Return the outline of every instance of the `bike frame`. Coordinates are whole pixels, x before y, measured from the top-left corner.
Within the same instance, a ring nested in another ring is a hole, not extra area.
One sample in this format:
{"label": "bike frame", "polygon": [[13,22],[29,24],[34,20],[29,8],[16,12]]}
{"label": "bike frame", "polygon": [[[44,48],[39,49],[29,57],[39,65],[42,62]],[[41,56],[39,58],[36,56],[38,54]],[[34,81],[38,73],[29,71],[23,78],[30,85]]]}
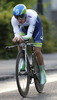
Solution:
{"label": "bike frame", "polygon": [[[20,50],[24,50],[25,52],[25,58],[26,70],[27,68],[27,57],[28,57],[27,50],[27,46],[28,46],[32,47],[32,51],[33,51],[33,43],[27,43],[26,41],[23,43],[19,44],[10,46],[6,46],[6,49],[10,49],[15,47],[19,47],[18,46],[23,48]],[[32,64],[29,66],[33,67],[33,57],[34,53],[32,52],[31,57],[32,55]],[[28,60],[29,60],[30,59],[28,59]]]}

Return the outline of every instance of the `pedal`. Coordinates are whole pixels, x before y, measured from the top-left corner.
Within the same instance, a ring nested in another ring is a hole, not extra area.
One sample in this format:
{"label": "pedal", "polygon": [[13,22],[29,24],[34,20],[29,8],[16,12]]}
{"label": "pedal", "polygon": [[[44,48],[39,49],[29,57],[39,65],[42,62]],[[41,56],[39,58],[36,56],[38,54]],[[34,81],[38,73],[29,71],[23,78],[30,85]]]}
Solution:
{"label": "pedal", "polygon": [[23,71],[21,72],[19,72],[20,77],[22,75],[28,75],[28,73]]}
{"label": "pedal", "polygon": [[33,67],[34,66],[30,65],[30,69],[33,69]]}
{"label": "pedal", "polygon": [[34,71],[30,70],[30,77],[33,78],[35,78],[33,76],[33,72]]}

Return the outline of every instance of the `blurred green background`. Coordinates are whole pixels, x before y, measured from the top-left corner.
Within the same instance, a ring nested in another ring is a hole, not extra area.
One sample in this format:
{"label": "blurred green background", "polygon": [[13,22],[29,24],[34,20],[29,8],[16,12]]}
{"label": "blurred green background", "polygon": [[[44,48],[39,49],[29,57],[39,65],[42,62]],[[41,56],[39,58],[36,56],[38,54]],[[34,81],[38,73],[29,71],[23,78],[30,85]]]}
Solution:
{"label": "blurred green background", "polygon": [[[35,9],[37,12],[37,2],[38,4],[37,0],[0,0],[0,59],[3,59],[16,58],[17,54],[18,53],[17,48],[9,49],[11,50],[6,51],[5,47],[8,46],[9,46],[13,45],[12,40],[13,36],[14,38],[13,30],[11,24],[11,19],[13,15],[13,7],[17,4],[21,4],[21,3],[26,5],[26,7],[30,9],[31,7],[31,9]],[[43,33],[44,39],[42,48],[42,52],[45,53],[52,53],[57,51],[57,39],[56,35],[57,31],[55,24],[54,26],[54,21],[50,21],[47,16],[41,15],[39,14],[40,17],[42,22],[43,28]],[[44,2],[43,7],[47,7],[47,3],[46,5]]]}

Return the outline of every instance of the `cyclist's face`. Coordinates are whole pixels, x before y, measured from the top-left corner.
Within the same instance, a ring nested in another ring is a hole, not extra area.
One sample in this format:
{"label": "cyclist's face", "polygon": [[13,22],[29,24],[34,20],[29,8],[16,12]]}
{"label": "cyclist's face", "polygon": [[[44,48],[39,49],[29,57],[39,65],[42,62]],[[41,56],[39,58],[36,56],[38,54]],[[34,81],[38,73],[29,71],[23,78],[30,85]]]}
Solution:
{"label": "cyclist's face", "polygon": [[20,24],[24,24],[25,20],[25,18],[21,18],[23,19],[17,19]]}

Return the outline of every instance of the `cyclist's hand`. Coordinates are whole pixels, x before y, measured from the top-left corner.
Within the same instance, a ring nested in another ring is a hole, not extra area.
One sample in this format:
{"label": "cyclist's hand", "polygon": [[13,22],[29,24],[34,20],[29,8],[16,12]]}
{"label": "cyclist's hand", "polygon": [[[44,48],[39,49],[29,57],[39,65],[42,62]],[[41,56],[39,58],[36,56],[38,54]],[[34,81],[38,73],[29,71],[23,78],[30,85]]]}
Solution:
{"label": "cyclist's hand", "polygon": [[15,43],[16,43],[20,40],[19,39],[18,37],[14,37],[12,41]]}
{"label": "cyclist's hand", "polygon": [[24,40],[21,35],[18,40],[20,44],[21,43],[25,41]]}

